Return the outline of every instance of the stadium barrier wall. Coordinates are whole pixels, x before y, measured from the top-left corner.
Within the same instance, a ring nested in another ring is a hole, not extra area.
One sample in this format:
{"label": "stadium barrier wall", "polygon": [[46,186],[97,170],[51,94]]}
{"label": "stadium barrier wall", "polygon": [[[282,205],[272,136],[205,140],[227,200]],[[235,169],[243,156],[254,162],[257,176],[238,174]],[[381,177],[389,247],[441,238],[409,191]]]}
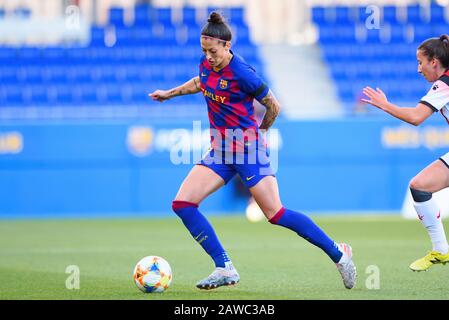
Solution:
{"label": "stadium barrier wall", "polygon": [[[194,124],[190,121],[175,122],[134,120],[102,121],[3,121],[0,126],[0,218],[26,217],[139,216],[171,216],[171,202],[192,164],[174,164],[172,160],[178,161],[187,159],[178,156],[186,145],[198,145],[197,140],[208,141],[208,125],[206,121]],[[376,211],[399,212],[409,180],[423,168],[449,150],[449,126],[435,116],[432,121],[421,127],[415,127],[387,118],[307,121],[288,122],[279,120],[276,124],[280,138],[271,152],[278,152],[278,169],[276,173],[279,182],[281,197],[285,206],[310,213],[347,213]],[[243,213],[249,197],[236,178],[230,183],[202,203],[201,208],[206,213]],[[195,155],[200,157],[203,150],[194,148],[189,157],[190,163]]]}

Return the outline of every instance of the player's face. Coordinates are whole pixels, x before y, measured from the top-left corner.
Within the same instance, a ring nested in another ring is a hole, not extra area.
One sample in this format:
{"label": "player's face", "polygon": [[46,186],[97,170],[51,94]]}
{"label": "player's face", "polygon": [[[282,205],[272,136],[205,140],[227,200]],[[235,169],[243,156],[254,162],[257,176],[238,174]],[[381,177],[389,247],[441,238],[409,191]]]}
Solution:
{"label": "player's face", "polygon": [[206,58],[211,66],[211,67],[220,68],[228,56],[229,55],[230,43],[228,42],[224,42],[214,39],[210,39],[201,37],[201,44],[202,50],[206,56]]}
{"label": "player's face", "polygon": [[423,75],[426,80],[430,82],[435,82],[438,78],[437,68],[438,66],[438,61],[435,59],[429,59],[428,56],[424,55],[421,50],[417,50],[418,70],[419,73]]}

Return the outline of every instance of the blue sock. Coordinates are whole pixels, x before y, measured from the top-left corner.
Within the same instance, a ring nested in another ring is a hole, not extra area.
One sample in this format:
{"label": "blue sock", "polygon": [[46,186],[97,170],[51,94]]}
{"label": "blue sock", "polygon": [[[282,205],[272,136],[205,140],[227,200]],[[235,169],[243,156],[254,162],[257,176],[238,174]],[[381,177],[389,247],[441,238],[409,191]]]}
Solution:
{"label": "blue sock", "polygon": [[342,256],[342,252],[338,249],[337,244],[324,233],[309,217],[301,213],[283,208],[269,220],[270,223],[280,225],[296,232],[297,234],[316,246],[320,248],[337,264]]}
{"label": "blue sock", "polygon": [[202,247],[213,260],[216,267],[225,267],[225,263],[230,261],[229,257],[219,241],[212,226],[204,216],[200,213],[196,204],[183,201],[173,201],[172,206],[173,210],[181,219],[193,237]]}

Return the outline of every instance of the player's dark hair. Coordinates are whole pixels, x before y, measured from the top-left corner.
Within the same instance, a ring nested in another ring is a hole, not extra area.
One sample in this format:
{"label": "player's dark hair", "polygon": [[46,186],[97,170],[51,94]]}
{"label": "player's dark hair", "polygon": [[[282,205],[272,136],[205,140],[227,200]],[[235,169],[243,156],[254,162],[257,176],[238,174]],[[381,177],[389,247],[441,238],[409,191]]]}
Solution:
{"label": "player's dark hair", "polygon": [[232,37],[232,33],[230,28],[227,24],[223,17],[220,13],[214,11],[210,14],[208,19],[208,23],[202,28],[201,35],[219,39],[226,41],[231,41]]}
{"label": "player's dark hair", "polygon": [[428,39],[421,43],[417,50],[421,50],[423,55],[427,56],[429,60],[435,58],[439,60],[442,65],[445,69],[449,69],[449,36],[445,34],[437,38],[432,38]]}

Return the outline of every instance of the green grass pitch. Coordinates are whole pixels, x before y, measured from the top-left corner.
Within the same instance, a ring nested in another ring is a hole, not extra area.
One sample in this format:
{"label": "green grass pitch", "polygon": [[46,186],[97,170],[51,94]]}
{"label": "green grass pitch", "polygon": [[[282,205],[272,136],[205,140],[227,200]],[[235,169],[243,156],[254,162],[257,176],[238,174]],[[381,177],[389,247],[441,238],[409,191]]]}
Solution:
{"label": "green grass pitch", "polygon": [[[413,260],[422,256],[429,250],[430,242],[425,231],[418,221],[406,221],[397,216],[313,216],[314,220],[336,241],[345,241],[352,245],[354,252],[354,260],[358,269],[358,281],[356,287],[350,290],[345,289],[334,265],[324,253],[290,231],[266,222],[250,223],[241,215],[223,217],[211,216],[211,221],[240,274],[242,280],[237,286],[220,288],[210,291],[200,291],[195,286],[196,281],[208,275],[214,269],[210,259],[190,236],[177,218],[157,219],[50,220],[4,220],[0,222],[0,299],[148,299],[152,300],[191,299],[333,299],[449,299],[448,281],[449,266],[435,265],[426,272],[413,273],[407,268]],[[132,280],[132,271],[136,262],[146,255],[159,255],[168,260],[173,270],[174,279],[170,288],[163,294],[145,294],[139,291]],[[67,277],[66,267],[70,265],[77,265],[80,270],[80,290],[68,290],[65,285]],[[370,266],[376,266],[379,271],[380,289],[368,288],[375,276]]]}

